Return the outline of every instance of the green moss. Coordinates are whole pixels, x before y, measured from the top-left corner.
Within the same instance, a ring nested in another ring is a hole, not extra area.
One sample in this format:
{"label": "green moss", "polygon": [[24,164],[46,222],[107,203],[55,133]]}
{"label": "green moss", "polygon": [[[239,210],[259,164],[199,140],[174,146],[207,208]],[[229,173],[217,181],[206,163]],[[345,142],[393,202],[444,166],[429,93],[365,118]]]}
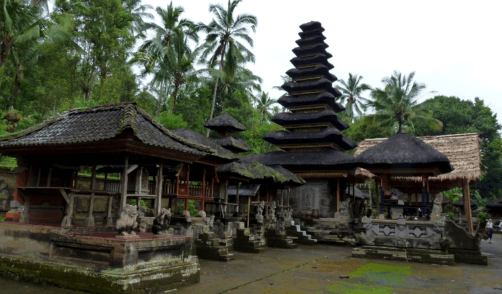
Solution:
{"label": "green moss", "polygon": [[382,273],[386,273],[404,275],[408,276],[412,273],[412,268],[408,266],[397,266],[381,264],[370,263],[366,263],[350,274],[349,276],[355,278],[359,277],[363,277],[367,275],[372,275]]}

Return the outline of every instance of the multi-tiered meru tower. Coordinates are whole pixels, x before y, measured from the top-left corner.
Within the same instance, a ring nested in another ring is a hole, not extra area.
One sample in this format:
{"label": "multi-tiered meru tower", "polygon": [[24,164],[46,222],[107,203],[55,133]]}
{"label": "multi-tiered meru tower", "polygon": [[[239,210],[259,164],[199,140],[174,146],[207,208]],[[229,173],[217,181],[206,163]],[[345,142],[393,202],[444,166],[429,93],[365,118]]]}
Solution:
{"label": "multi-tiered meru tower", "polygon": [[296,67],[285,73],[294,80],[286,83],[281,87],[290,94],[277,101],[291,112],[276,114],[271,120],[287,129],[266,134],[263,138],[286,152],[273,152],[245,157],[242,161],[257,161],[267,165],[279,164],[294,172],[307,180],[307,184],[296,189],[296,200],[297,210],[308,213],[315,209],[319,209],[322,214],[331,214],[338,209],[338,203],[333,203],[333,199],[342,199],[348,173],[355,168],[354,157],[344,152],[354,148],[358,145],[350,139],[343,136],[341,132],[350,127],[336,115],[346,109],[335,100],[342,95],[332,84],[338,79],[328,71],[334,67],[328,60],[333,56],[325,50],[329,47],[325,42],[324,29],[319,22],[314,21],[301,25],[300,39],[295,42],[300,46],[293,49],[295,56],[290,62]]}

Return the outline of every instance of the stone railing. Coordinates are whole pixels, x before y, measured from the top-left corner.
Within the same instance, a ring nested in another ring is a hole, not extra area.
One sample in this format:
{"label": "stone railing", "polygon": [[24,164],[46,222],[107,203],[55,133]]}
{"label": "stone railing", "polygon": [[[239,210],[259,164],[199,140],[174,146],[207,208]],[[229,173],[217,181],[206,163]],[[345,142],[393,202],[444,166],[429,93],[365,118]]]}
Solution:
{"label": "stone railing", "polygon": [[373,220],[363,216],[362,223],[363,229],[362,233],[356,235],[359,244],[396,247],[405,248],[436,249],[441,249],[441,245],[444,241],[443,235],[444,229],[444,221],[433,222],[427,221],[407,221],[401,217],[397,220]]}

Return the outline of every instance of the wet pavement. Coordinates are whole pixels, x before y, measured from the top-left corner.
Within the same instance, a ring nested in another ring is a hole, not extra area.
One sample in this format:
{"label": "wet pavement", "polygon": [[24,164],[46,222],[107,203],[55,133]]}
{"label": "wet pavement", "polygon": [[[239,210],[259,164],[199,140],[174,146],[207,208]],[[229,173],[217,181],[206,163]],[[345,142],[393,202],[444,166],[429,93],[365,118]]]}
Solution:
{"label": "wet pavement", "polygon": [[[201,282],[169,293],[201,293],[205,294],[222,293],[338,293],[346,294],[351,293],[443,293],[502,294],[502,237],[496,234],[492,245],[482,240],[482,251],[489,254],[489,266],[463,265],[450,266],[364,259],[354,259],[350,257],[352,248],[322,245],[314,246],[301,246],[296,249],[277,249],[269,248],[261,254],[235,253],[236,259],[227,263],[201,260]],[[11,280],[0,279],[0,293],[10,293],[71,294],[76,292],[48,286],[35,285]]]}

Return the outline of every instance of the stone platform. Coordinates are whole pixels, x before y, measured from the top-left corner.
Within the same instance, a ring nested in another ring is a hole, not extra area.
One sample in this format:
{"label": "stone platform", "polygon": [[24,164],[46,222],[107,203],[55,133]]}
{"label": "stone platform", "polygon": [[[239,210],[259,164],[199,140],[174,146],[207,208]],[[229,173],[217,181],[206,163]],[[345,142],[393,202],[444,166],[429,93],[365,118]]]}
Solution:
{"label": "stone platform", "polygon": [[195,241],[197,256],[202,259],[206,259],[224,261],[229,261],[234,259],[234,255],[228,252],[229,247],[216,236],[214,232],[204,232],[199,234],[198,239]]}
{"label": "stone platform", "polygon": [[267,244],[267,246],[271,247],[280,248],[290,249],[297,248],[299,244],[296,244],[292,241],[296,238],[294,237],[288,237],[285,231],[276,229],[268,229],[268,227],[265,231],[265,236]]}
{"label": "stone platform", "polygon": [[234,240],[234,250],[237,251],[252,253],[260,253],[264,251],[265,241],[264,239],[258,237],[252,236],[248,228],[238,228],[237,231],[236,237]]}
{"label": "stone platform", "polygon": [[414,249],[405,249],[392,247],[374,246],[364,246],[355,248],[352,251],[352,257],[372,259],[380,259],[404,261],[409,262],[411,261],[425,263],[447,265],[455,265],[455,259],[453,254],[448,254],[442,251],[438,250]]}
{"label": "stone platform", "polygon": [[148,293],[164,291],[200,281],[200,269],[197,256],[192,256],[192,238],[187,236],[156,236],[151,233],[139,233],[137,238],[117,238],[117,232],[106,232],[111,229],[106,227],[91,229],[93,228],[71,228],[44,226],[25,224],[5,224],[0,224],[0,273],[4,277],[18,276],[22,279],[44,283],[49,283],[76,290],[87,290],[92,289],[92,293]]}

